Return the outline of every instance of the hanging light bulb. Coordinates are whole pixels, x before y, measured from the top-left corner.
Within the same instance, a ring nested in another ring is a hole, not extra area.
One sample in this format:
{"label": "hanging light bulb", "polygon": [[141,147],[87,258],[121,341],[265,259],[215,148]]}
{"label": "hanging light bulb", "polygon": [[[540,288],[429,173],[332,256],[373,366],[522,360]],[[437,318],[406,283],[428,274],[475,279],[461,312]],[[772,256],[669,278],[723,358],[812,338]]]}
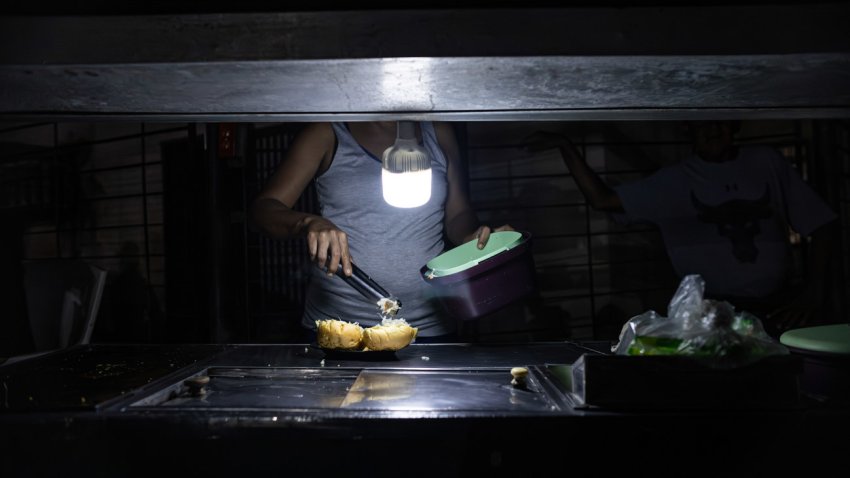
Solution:
{"label": "hanging light bulb", "polygon": [[397,124],[397,137],[395,143],[383,152],[382,165],[382,187],[384,200],[392,206],[402,208],[411,208],[421,206],[429,201],[431,194],[431,163],[430,158],[425,148],[418,144],[415,133],[415,126],[413,122],[400,120]]}

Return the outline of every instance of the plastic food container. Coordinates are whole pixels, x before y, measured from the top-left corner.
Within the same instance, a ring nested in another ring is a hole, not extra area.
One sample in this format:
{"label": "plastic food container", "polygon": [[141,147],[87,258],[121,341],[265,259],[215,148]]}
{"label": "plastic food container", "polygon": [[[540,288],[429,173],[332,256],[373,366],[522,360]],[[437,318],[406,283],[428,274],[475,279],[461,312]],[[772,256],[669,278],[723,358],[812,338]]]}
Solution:
{"label": "plastic food container", "polygon": [[449,314],[459,319],[474,319],[495,311],[532,293],[535,289],[535,273],[531,248],[531,236],[528,232],[508,231],[499,231],[491,234],[486,246],[482,249],[477,249],[477,240],[471,241],[447,251],[431,260],[421,268],[421,275],[426,282],[434,287],[435,295]]}
{"label": "plastic food container", "polygon": [[803,361],[801,383],[802,390],[814,396],[842,399],[850,399],[850,323],[835,324],[807,327],[786,331],[780,337],[780,342],[788,348],[792,354],[801,356]]}

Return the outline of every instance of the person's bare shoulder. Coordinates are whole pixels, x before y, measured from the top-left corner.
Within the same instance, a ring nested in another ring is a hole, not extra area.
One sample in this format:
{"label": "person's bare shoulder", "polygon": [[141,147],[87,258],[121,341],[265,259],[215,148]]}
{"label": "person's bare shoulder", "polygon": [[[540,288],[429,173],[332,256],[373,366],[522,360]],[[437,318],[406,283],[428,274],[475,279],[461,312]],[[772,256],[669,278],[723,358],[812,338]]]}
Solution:
{"label": "person's bare shoulder", "polygon": [[458,151],[457,136],[453,125],[447,122],[434,122],[433,124],[437,140],[443,150],[451,157],[457,157]]}
{"label": "person's bare shoulder", "polygon": [[298,134],[300,140],[314,144],[333,145],[335,140],[335,135],[331,123],[327,122],[318,122],[306,125]]}
{"label": "person's bare shoulder", "polygon": [[289,150],[288,157],[292,160],[303,165],[305,161],[308,162],[318,161],[317,167],[319,172],[323,172],[329,167],[335,148],[336,137],[331,123],[324,122],[322,123],[311,123],[305,126],[297,135],[295,141]]}
{"label": "person's bare shoulder", "polygon": [[452,137],[456,136],[455,135],[455,131],[453,125],[447,122],[433,122],[434,129],[438,137],[447,137],[448,134]]}

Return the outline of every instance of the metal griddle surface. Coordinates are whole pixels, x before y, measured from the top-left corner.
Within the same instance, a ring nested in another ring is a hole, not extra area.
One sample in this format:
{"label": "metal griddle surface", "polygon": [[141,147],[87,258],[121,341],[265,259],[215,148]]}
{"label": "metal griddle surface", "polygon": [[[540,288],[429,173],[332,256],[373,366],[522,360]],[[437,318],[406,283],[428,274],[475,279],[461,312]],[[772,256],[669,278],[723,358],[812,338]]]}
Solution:
{"label": "metal griddle surface", "polygon": [[559,406],[542,385],[539,378],[531,373],[525,388],[511,385],[510,369],[423,369],[293,368],[244,368],[212,367],[200,373],[210,378],[203,395],[195,396],[182,380],[134,403],[130,407],[150,407],[160,410],[206,409],[211,410],[353,410],[380,411],[456,411],[545,412],[558,410]]}

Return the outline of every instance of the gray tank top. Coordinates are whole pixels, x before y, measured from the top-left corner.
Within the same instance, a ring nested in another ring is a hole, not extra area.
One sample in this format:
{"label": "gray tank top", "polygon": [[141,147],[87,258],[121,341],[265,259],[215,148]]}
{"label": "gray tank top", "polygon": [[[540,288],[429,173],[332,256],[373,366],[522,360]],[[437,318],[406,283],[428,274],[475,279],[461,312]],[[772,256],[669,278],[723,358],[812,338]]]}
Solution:
{"label": "gray tank top", "polygon": [[[446,158],[438,144],[433,124],[424,121],[421,126],[424,145],[432,158],[432,196],[428,203],[417,208],[401,209],[386,204],[382,196],[381,179],[381,161],[356,142],[344,123],[332,123],[339,144],[329,169],[315,180],[321,215],[347,233],[351,257],[358,266],[403,303],[398,316],[419,329],[418,335],[424,337],[455,333],[455,328],[431,294],[430,286],[420,276],[420,268],[428,261],[444,251],[443,228],[445,204],[447,193]],[[377,304],[367,299],[337,276],[329,277],[316,267],[312,267],[303,320],[303,326],[314,329],[316,320],[332,318],[360,323],[364,328],[381,322]]]}

